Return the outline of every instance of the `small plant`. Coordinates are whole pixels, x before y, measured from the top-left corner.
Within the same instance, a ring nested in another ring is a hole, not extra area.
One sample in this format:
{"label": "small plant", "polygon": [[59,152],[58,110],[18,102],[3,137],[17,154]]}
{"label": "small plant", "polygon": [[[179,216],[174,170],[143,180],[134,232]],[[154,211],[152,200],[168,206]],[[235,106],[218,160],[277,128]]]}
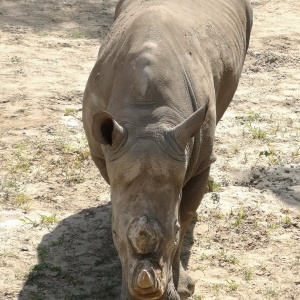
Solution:
{"label": "small plant", "polygon": [[275,151],[274,149],[270,149],[268,150],[260,151],[259,156],[264,156],[266,157],[273,156],[275,155]]}
{"label": "small plant", "polygon": [[219,297],[221,286],[220,284],[214,283],[212,287],[214,294],[216,297]]}
{"label": "small plant", "polygon": [[268,226],[268,228],[272,229],[273,230],[278,229],[278,225],[274,223],[270,223]]}
{"label": "small plant", "polygon": [[28,205],[28,203],[30,200],[30,199],[26,194],[20,193],[22,194],[18,194],[15,199],[16,206],[19,207],[23,205]]}
{"label": "small plant", "polygon": [[238,260],[235,256],[231,255],[229,256],[225,256],[225,261],[231,264],[238,264]]}
{"label": "small plant", "polygon": [[236,227],[240,227],[242,223],[242,220],[246,218],[247,214],[246,209],[244,207],[240,207],[238,210],[238,211],[234,225]]}
{"label": "small plant", "polygon": [[79,39],[86,38],[86,34],[85,36],[84,32],[80,31],[76,31],[72,33],[71,32],[70,38],[77,39]]}
{"label": "small plant", "polygon": [[267,290],[267,295],[268,295],[272,297],[278,296],[277,295],[277,293],[275,289],[273,288],[275,287],[268,287]]}
{"label": "small plant", "polygon": [[222,214],[220,209],[216,209],[214,213],[214,217],[218,219],[222,219],[223,215],[224,214]]}
{"label": "small plant", "polygon": [[213,179],[210,175],[208,179],[207,186],[208,192],[218,192],[221,186],[220,184],[215,183],[214,179]]}
{"label": "small plant", "polygon": [[42,227],[45,226],[47,227],[53,224],[58,222],[59,220],[54,212],[52,215],[48,216],[44,215],[40,215],[40,224]]}
{"label": "small plant", "polygon": [[199,295],[193,295],[192,299],[195,300],[204,300],[204,297],[203,297]]}
{"label": "small plant", "polygon": [[218,259],[221,261],[231,264],[238,264],[238,261],[236,257],[232,255],[228,255],[227,252],[227,250],[223,248],[221,248],[218,254]]}
{"label": "small plant", "polygon": [[250,131],[252,135],[253,138],[255,139],[259,139],[263,140],[266,139],[266,132],[263,130],[259,128],[253,127],[255,128],[251,128]]}
{"label": "small plant", "polygon": [[246,281],[250,281],[252,278],[252,271],[250,269],[246,269],[244,272],[244,277]]}
{"label": "small plant", "polygon": [[77,114],[77,110],[72,108],[65,108],[65,112],[64,115],[67,116],[75,116]]}
{"label": "small plant", "polygon": [[284,220],[283,218],[284,227],[286,227],[287,228],[292,226],[292,221],[290,217],[291,216],[285,215]]}
{"label": "small plant", "polygon": [[27,217],[21,218],[20,220],[26,223],[30,224],[34,227],[40,226],[43,227],[47,227],[59,221],[59,219],[57,218],[55,213],[51,214],[53,215],[48,216],[44,215],[40,215],[40,219],[39,221],[33,220]]}
{"label": "small plant", "polygon": [[238,287],[238,285],[235,280],[226,280],[228,284],[228,287],[230,291],[236,291]]}
{"label": "small plant", "polygon": [[25,218],[20,218],[20,222],[21,221],[25,223],[30,224],[34,227],[40,226],[39,225],[39,223],[38,222],[27,217],[23,217]]}

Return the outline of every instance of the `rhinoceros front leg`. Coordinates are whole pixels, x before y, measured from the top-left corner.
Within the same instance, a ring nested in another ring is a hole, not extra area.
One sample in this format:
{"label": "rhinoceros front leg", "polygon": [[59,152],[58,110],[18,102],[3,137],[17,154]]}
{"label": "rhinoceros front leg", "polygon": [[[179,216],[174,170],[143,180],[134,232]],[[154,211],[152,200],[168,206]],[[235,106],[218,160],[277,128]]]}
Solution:
{"label": "rhinoceros front leg", "polygon": [[190,223],[197,209],[200,204],[206,189],[210,168],[208,168],[198,175],[192,178],[184,187],[182,191],[182,197],[180,209],[181,229],[181,234],[179,246],[175,255],[173,262],[173,278],[176,289],[179,295],[181,300],[186,299],[194,293],[195,285],[194,281],[183,268],[180,258],[181,249],[185,234]]}

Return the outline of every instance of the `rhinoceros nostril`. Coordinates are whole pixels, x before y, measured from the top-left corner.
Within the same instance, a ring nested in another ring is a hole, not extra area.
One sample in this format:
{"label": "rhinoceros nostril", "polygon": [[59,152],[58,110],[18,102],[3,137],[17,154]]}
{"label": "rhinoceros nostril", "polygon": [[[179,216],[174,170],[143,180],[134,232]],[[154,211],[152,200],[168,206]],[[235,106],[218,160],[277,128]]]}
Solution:
{"label": "rhinoceros nostril", "polygon": [[140,288],[145,289],[152,287],[154,287],[155,283],[155,279],[153,277],[146,269],[142,270],[138,276],[137,280],[137,284]]}

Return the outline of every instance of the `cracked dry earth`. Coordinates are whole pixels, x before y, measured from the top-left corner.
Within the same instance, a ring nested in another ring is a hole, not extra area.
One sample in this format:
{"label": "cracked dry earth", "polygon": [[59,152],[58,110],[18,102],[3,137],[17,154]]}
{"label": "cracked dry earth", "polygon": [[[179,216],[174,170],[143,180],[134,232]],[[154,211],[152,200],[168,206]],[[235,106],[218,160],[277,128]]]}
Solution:
{"label": "cracked dry earth", "polygon": [[[92,0],[83,1],[69,0],[64,1],[0,0],[1,56],[0,125],[0,300],[14,299],[27,300],[99,299],[108,300],[117,299],[121,280],[121,267],[111,238],[111,206],[109,202],[109,190],[91,160],[81,123],[81,104],[84,87],[102,41],[112,21],[116,1]],[[187,236],[183,256],[184,265],[196,280],[196,291],[192,299],[300,299],[300,99],[300,12],[298,0],[259,0],[252,2],[254,13],[254,25],[250,47],[238,90],[231,105],[217,129],[216,144],[217,162],[213,165],[211,175],[214,181],[210,192],[206,194]]]}

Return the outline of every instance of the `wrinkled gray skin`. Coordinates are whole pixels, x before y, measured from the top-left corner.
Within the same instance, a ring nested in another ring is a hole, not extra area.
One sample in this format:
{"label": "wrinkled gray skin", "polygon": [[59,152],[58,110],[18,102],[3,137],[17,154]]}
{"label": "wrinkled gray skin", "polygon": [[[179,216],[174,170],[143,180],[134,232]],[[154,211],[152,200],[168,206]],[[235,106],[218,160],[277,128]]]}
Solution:
{"label": "wrinkled gray skin", "polygon": [[194,292],[194,283],[182,267],[180,261],[180,250],[184,234],[204,194],[211,164],[215,160],[213,152],[214,135],[216,126],[229,104],[237,87],[248,45],[252,22],[252,11],[247,0],[147,0],[125,0],[118,3],[115,15],[115,21],[100,49],[98,59],[88,79],[83,102],[83,121],[92,157],[103,177],[110,185],[113,217],[112,226],[114,240],[122,265],[122,286],[121,299],[185,299]]}

